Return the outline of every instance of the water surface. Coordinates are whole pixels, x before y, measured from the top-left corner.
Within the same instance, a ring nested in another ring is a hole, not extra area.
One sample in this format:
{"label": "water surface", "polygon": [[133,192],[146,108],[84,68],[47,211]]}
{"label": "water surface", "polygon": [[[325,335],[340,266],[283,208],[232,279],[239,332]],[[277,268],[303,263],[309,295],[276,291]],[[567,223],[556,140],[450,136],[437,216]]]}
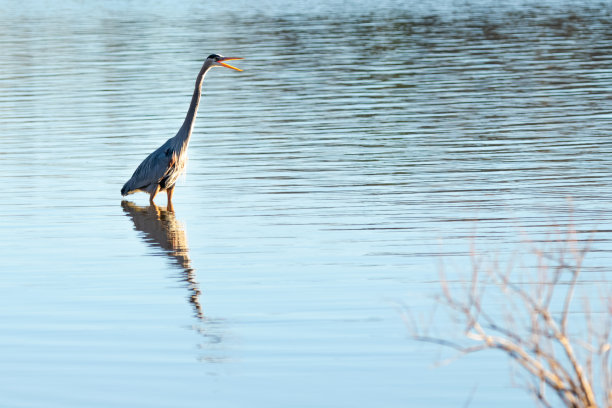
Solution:
{"label": "water surface", "polygon": [[[594,2],[511,2],[499,8],[494,2],[313,2],[291,5],[280,2],[106,2],[103,7],[70,0],[58,6],[35,0],[4,4],[0,19],[0,139],[0,173],[4,182],[0,246],[3,257],[0,304],[2,375],[0,402],[10,407],[219,407],[460,406],[471,397],[470,406],[516,406],[529,400],[513,386],[506,363],[485,354],[434,369],[440,350],[410,341],[397,307],[398,302],[425,314],[438,287],[438,265],[442,260],[468,272],[470,244],[506,258],[519,250],[526,235],[537,241],[570,223],[595,242],[584,273],[596,286],[611,259],[610,235],[612,92],[610,7]],[[118,191],[141,160],[180,128],[202,60],[212,52],[246,58],[237,63],[245,72],[215,69],[205,79],[204,95],[191,145],[188,172],[175,191],[174,213],[167,210],[164,196],[153,209],[144,194],[123,202]]]}

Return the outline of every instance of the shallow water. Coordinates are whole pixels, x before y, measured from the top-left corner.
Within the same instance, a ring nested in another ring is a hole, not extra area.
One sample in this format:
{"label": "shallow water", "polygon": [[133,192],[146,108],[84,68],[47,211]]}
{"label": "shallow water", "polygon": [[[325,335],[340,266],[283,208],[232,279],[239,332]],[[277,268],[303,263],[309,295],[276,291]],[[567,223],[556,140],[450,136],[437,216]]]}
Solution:
{"label": "shallow water", "polygon": [[[521,250],[525,235],[537,241],[570,223],[594,245],[584,269],[590,285],[598,286],[612,255],[610,214],[612,130],[611,8],[594,2],[511,2],[500,8],[492,2],[312,2],[289,5],[279,2],[174,3],[162,2],[109,2],[100,7],[74,1],[52,6],[39,0],[4,4],[0,19],[0,141],[0,167],[4,188],[1,221],[0,340],[2,360],[1,405],[15,407],[67,407],[422,406],[516,406],[529,400],[513,386],[505,362],[484,354],[434,369],[440,349],[412,342],[396,306],[400,303],[425,314],[438,287],[438,265],[445,261],[468,273],[470,245],[507,257]],[[187,176],[178,184],[171,213],[160,195],[156,210],[141,193],[123,203],[118,190],[141,160],[180,128],[202,59],[213,52],[246,58],[236,63],[244,72],[216,69],[204,81],[204,95],[191,145]]]}

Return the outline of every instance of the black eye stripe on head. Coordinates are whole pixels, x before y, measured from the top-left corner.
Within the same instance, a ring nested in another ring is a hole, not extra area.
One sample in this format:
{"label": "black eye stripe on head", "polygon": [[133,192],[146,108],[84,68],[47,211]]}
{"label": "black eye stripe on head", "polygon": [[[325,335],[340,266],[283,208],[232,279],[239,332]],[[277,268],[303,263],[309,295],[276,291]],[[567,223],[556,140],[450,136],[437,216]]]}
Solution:
{"label": "black eye stripe on head", "polygon": [[210,59],[214,59],[216,61],[220,59],[221,57],[221,56],[216,54],[212,54],[207,57]]}

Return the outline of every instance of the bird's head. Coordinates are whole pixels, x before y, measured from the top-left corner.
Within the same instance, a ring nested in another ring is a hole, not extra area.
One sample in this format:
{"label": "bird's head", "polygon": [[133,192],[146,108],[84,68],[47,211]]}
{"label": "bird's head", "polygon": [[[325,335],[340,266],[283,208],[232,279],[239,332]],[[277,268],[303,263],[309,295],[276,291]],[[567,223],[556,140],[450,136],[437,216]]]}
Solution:
{"label": "bird's head", "polygon": [[244,58],[232,57],[224,57],[220,55],[216,54],[211,54],[207,59],[211,61],[211,67],[220,66],[233,69],[238,71],[242,71],[242,69],[237,68],[226,63],[225,61],[234,60],[239,60]]}

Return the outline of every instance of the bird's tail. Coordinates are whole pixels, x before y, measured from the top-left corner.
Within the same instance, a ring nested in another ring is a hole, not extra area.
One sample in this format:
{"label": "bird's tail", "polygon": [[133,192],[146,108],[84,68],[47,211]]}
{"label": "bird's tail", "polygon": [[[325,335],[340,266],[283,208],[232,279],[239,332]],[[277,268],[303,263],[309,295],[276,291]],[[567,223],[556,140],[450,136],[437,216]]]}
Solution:
{"label": "bird's tail", "polygon": [[121,195],[124,196],[128,195],[130,193],[128,185],[129,182],[125,184],[124,185],[121,190]]}

